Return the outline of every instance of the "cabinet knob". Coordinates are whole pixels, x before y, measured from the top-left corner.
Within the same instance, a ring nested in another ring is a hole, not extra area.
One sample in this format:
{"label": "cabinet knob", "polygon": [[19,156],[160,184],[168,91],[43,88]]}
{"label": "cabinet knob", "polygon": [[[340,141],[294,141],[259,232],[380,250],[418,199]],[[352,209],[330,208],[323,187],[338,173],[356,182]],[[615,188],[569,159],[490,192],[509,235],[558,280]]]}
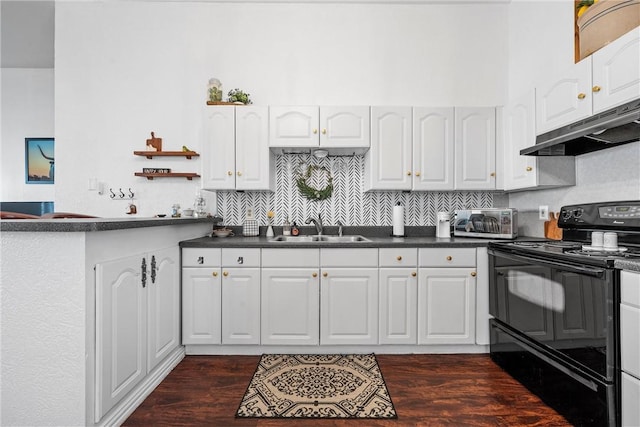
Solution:
{"label": "cabinet knob", "polygon": [[328,273],[327,272],[323,272],[322,276],[323,274],[323,277],[327,277],[328,275]]}
{"label": "cabinet knob", "polygon": [[587,95],[583,93],[579,93],[577,96],[577,98],[581,100],[585,98],[586,96]]}
{"label": "cabinet knob", "polygon": [[422,174],[419,172],[415,172],[414,176],[415,175],[417,177],[418,177]]}
{"label": "cabinet knob", "polygon": [[592,91],[595,93],[599,92],[601,89],[601,87],[596,85],[592,87]]}
{"label": "cabinet knob", "polygon": [[411,176],[412,174],[411,170],[410,172],[409,170],[407,173],[407,176]]}
{"label": "cabinet knob", "polygon": [[400,261],[402,260],[402,256],[397,256],[397,260]]}
{"label": "cabinet knob", "polygon": [[318,133],[318,129],[313,129],[313,134],[317,134]]}
{"label": "cabinet knob", "polygon": [[490,175],[491,177],[495,177],[496,175],[496,173],[495,172],[491,172]]}
{"label": "cabinet knob", "polygon": [[228,276],[228,272],[226,271],[224,271],[223,274],[223,276],[227,277]]}
{"label": "cabinet knob", "polygon": [[214,272],[212,273],[213,277],[217,277],[218,276],[218,272]]}
{"label": "cabinet knob", "polygon": [[242,172],[238,171],[237,174],[237,176],[242,176]]}
{"label": "cabinet knob", "polygon": [[322,134],[325,135],[327,134],[327,130],[326,129],[322,129]]}
{"label": "cabinet knob", "polygon": [[414,277],[418,276],[417,275],[417,273],[416,272],[412,272],[411,276]]}
{"label": "cabinet knob", "polygon": [[228,171],[227,174],[228,176],[232,176],[233,175],[232,171]]}
{"label": "cabinet knob", "polygon": [[446,259],[447,261],[451,261],[452,260],[452,256],[447,256]]}
{"label": "cabinet knob", "polygon": [[315,278],[317,277],[317,273],[313,272],[315,273],[312,273],[312,277]]}
{"label": "cabinet knob", "polygon": [[476,271],[472,272],[469,274],[473,277],[476,277],[476,272],[474,272]]}
{"label": "cabinet knob", "polygon": [[526,168],[526,171],[530,172],[530,170],[531,172],[533,168],[529,166]]}

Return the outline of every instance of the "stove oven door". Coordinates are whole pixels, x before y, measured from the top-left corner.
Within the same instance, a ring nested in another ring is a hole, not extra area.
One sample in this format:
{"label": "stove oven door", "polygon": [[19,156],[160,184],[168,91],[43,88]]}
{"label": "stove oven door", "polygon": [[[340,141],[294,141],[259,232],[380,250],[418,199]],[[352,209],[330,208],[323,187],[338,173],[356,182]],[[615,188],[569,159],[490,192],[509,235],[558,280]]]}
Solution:
{"label": "stove oven door", "polygon": [[616,376],[617,355],[616,344],[617,317],[616,312],[618,295],[613,270],[583,266],[569,265],[549,259],[542,259],[490,250],[490,314],[501,323],[534,342],[562,364],[579,371],[599,381],[612,382]]}

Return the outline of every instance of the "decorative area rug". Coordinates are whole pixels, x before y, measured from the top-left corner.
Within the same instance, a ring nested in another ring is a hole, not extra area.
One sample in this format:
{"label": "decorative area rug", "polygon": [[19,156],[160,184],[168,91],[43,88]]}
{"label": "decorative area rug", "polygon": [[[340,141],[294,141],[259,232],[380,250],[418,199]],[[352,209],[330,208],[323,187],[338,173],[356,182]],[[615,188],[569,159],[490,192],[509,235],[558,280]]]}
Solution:
{"label": "decorative area rug", "polygon": [[235,417],[260,418],[397,418],[396,412],[383,379],[374,354],[363,355],[263,355],[237,412]]}

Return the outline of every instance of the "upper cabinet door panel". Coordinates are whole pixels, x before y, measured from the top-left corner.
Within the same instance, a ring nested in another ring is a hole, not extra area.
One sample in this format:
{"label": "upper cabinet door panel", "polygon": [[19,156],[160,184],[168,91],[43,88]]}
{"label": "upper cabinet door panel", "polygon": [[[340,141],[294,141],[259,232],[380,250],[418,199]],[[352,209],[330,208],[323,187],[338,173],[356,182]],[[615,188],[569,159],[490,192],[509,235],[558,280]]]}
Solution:
{"label": "upper cabinet door panel", "polygon": [[235,178],[236,174],[235,165],[235,108],[227,106],[209,106],[205,109],[202,173],[203,188],[220,189],[235,189]]}
{"label": "upper cabinet door panel", "polygon": [[369,108],[365,106],[347,107],[336,107],[320,107],[320,146],[331,148],[369,147],[370,141],[370,131]]}
{"label": "upper cabinet door panel", "polygon": [[454,108],[437,108],[415,107],[413,113],[413,190],[454,190]]}
{"label": "upper cabinet door panel", "polygon": [[495,189],[495,107],[477,107],[475,108],[455,108],[455,189],[462,190],[480,190]]}
{"label": "upper cabinet door panel", "polygon": [[272,106],[269,110],[269,147],[317,147],[319,144],[319,109],[315,106]]}
{"label": "upper cabinet door panel", "polygon": [[411,190],[411,145],[412,141],[411,128],[411,107],[371,107],[371,147],[367,155],[367,160],[365,170],[365,190]]}
{"label": "upper cabinet door panel", "polygon": [[537,186],[536,156],[526,156],[520,155],[520,149],[535,145],[535,91],[532,90],[514,100],[505,106],[504,113],[504,190],[510,190]]}
{"label": "upper cabinet door panel", "polygon": [[640,27],[638,27],[596,52],[592,55],[593,67],[593,111],[597,113],[640,97]]}
{"label": "upper cabinet door panel", "polygon": [[574,65],[548,84],[536,89],[536,133],[539,135],[592,115],[591,56]]}
{"label": "upper cabinet door panel", "polygon": [[236,107],[236,190],[274,190],[272,175],[273,163],[268,145],[268,107],[260,106]]}

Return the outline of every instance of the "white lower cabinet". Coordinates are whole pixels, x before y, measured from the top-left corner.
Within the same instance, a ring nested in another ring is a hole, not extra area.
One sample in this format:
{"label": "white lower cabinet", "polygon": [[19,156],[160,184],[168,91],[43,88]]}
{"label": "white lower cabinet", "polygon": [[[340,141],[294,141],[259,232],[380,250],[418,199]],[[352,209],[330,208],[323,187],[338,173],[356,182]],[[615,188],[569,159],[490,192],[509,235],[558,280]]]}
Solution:
{"label": "white lower cabinet", "polygon": [[261,294],[261,344],[266,345],[318,345],[319,338],[319,249],[262,249]]}
{"label": "white lower cabinet", "polygon": [[321,270],[320,313],[320,344],[378,344],[378,249],[320,249]]}
{"label": "white lower cabinet", "polygon": [[640,273],[628,271],[621,271],[621,302],[620,306],[621,324],[621,337],[620,341],[621,347],[622,389],[622,426],[640,426],[640,420],[640,366],[640,312]]}
{"label": "white lower cabinet", "polygon": [[419,250],[418,291],[418,344],[475,344],[476,271],[475,266],[476,258],[475,249],[450,248],[440,249],[425,248]]}
{"label": "white lower cabinet", "polygon": [[379,254],[379,344],[417,344],[417,248],[395,248],[391,249],[381,248]]}
{"label": "white lower cabinet", "polygon": [[170,353],[179,346],[179,327],[180,323],[179,250],[178,246],[102,263],[96,264],[96,404],[95,422],[97,422],[141,381]]}
{"label": "white lower cabinet", "polygon": [[260,249],[222,249],[222,344],[260,344]]}

